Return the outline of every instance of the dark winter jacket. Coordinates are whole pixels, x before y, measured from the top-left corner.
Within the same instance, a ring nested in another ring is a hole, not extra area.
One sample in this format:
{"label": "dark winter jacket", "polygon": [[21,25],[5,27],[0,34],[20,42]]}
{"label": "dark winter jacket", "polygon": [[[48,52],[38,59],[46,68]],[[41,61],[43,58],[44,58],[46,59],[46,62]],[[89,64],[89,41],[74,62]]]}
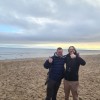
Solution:
{"label": "dark winter jacket", "polygon": [[85,65],[86,63],[82,58],[77,55],[76,58],[71,58],[69,54],[67,55],[66,56],[65,60],[66,64],[66,68],[65,75],[65,80],[72,81],[78,81],[79,77],[78,76],[79,66],[81,65]]}
{"label": "dark winter jacket", "polygon": [[44,67],[47,69],[49,69],[49,79],[51,79],[57,81],[61,81],[62,78],[64,78],[64,71],[65,73],[64,65],[65,57],[64,56],[60,57],[56,55],[58,54],[54,54],[54,56],[52,56],[53,62],[51,63],[50,64],[48,60],[46,60],[45,64],[44,62]]}

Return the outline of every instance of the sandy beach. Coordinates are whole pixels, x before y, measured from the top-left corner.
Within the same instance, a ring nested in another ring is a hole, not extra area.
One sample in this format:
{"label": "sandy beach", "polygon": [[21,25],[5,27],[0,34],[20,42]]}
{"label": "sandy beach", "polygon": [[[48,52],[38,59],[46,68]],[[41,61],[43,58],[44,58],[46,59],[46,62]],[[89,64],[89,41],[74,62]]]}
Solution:
{"label": "sandy beach", "polygon": [[[47,58],[35,58],[31,59],[7,60],[0,61],[0,100],[44,100],[46,93],[46,86],[44,85],[46,78],[46,77],[48,70],[44,69],[43,64],[46,59]],[[100,55],[89,55],[87,56],[82,56],[86,61],[87,62],[86,66],[80,66],[79,76],[80,75],[79,81],[80,85],[79,90],[79,100],[100,100]],[[57,100],[64,100],[64,95],[63,84],[63,80],[57,96]],[[72,96],[70,94],[70,100],[72,100]]]}

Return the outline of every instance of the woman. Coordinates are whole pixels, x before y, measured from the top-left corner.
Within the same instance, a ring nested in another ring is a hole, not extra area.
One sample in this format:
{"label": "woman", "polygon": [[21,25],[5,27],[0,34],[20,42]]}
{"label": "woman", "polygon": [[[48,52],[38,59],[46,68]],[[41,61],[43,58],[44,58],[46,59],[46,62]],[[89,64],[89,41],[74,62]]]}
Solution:
{"label": "woman", "polygon": [[64,84],[65,98],[65,100],[69,100],[70,91],[71,91],[73,98],[73,100],[78,100],[78,93],[79,81],[78,83],[79,79],[78,74],[80,64],[81,65],[85,65],[86,63],[79,55],[76,50],[74,46],[70,46],[68,50],[69,53],[67,54],[65,59],[66,67],[65,75]]}

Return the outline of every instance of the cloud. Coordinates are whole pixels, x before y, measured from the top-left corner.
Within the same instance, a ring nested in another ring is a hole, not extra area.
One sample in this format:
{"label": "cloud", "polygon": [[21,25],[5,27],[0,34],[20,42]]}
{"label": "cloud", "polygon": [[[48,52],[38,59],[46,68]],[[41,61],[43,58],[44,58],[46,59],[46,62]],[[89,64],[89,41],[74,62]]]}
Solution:
{"label": "cloud", "polygon": [[[11,27],[16,27],[18,30],[18,32],[6,32],[0,31],[0,42],[4,43],[5,42],[9,43],[13,42],[17,43],[21,43],[45,42],[60,42],[58,41],[67,42],[100,42],[100,27],[99,29],[100,23],[100,1],[98,0],[41,0],[28,0],[30,1],[24,0],[14,0],[12,3],[11,0],[0,0],[0,17],[1,15],[0,21],[0,25],[5,25]],[[6,31],[6,26],[5,29]]]}

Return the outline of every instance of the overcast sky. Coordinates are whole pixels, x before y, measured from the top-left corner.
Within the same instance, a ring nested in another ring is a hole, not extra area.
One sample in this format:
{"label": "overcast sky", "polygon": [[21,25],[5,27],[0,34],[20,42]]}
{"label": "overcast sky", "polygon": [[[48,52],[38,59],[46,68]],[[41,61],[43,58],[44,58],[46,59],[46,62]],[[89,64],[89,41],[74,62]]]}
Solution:
{"label": "overcast sky", "polygon": [[42,43],[49,42],[100,42],[100,0],[0,0],[0,43],[35,43],[44,42]]}

